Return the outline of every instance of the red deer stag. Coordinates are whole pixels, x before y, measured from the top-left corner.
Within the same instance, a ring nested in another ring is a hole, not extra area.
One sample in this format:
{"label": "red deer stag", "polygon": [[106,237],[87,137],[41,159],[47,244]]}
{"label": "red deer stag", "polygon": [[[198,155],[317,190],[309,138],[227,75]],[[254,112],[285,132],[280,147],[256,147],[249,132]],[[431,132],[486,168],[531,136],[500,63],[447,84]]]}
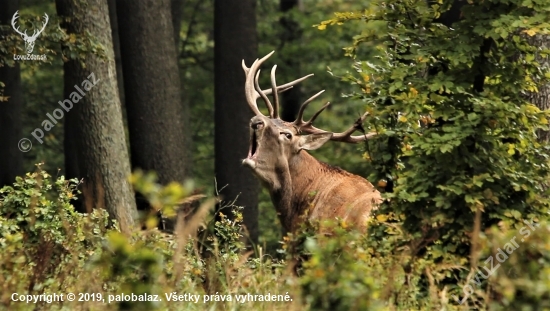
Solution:
{"label": "red deer stag", "polygon": [[[305,107],[325,90],[314,95],[301,105],[297,119],[292,123],[283,121],[279,116],[279,104],[278,93],[288,90],[294,85],[308,78],[311,74],[286,84],[277,86],[275,76],[276,64],[271,71],[271,89],[261,90],[258,83],[260,65],[275,52],[271,52],[260,60],[256,60],[249,69],[243,59],[242,66],[246,76],[245,89],[247,102],[255,115],[250,121],[250,145],[248,156],[242,161],[243,165],[249,166],[269,191],[272,201],[275,206],[284,229],[288,232],[293,232],[299,227],[300,219],[304,214],[309,220],[343,219],[347,223],[361,230],[365,229],[367,220],[371,212],[381,201],[381,196],[371,183],[361,177],[319,161],[305,151],[315,150],[330,140],[349,143],[357,143],[373,137],[374,133],[356,136],[351,136],[360,126],[367,114],[358,119],[354,125],[344,132],[340,133],[327,132],[313,126],[314,119],[330,104],[327,103],[306,122],[302,119]],[[269,110],[269,116],[262,115],[255,101],[261,97]],[[273,95],[274,106],[268,98],[269,93]]]}

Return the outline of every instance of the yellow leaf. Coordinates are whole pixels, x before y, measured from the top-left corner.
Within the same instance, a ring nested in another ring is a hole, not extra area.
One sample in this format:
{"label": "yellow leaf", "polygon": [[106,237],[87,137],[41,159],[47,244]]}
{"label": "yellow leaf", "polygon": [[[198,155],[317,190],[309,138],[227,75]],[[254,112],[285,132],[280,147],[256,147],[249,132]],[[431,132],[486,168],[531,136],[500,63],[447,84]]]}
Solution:
{"label": "yellow leaf", "polygon": [[407,122],[408,119],[404,116],[402,115],[400,115],[398,119],[399,122]]}
{"label": "yellow leaf", "polygon": [[320,30],[325,30],[326,28],[326,24],[321,24],[320,26],[319,24],[317,28]]}
{"label": "yellow leaf", "polygon": [[533,36],[536,34],[536,30],[534,29],[530,29],[522,31],[532,37]]}
{"label": "yellow leaf", "polygon": [[419,93],[418,92],[413,86],[412,88],[411,86],[410,91],[413,95],[414,96],[415,96]]}
{"label": "yellow leaf", "polygon": [[370,80],[370,76],[367,74],[363,74],[361,75],[364,81],[367,82]]}
{"label": "yellow leaf", "polygon": [[513,144],[509,144],[508,153],[510,155],[514,155],[515,153],[515,145]]}
{"label": "yellow leaf", "polygon": [[379,215],[377,215],[376,218],[379,222],[383,222],[387,221],[388,217],[387,215],[381,214]]}

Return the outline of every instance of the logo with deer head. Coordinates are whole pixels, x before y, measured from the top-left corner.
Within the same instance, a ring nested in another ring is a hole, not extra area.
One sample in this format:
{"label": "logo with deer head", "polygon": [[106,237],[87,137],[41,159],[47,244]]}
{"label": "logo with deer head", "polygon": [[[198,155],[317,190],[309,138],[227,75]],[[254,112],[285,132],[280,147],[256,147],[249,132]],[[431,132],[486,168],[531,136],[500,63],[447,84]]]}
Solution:
{"label": "logo with deer head", "polygon": [[48,14],[44,14],[44,21],[41,29],[39,30],[34,30],[32,35],[27,35],[27,29],[23,32],[20,31],[18,26],[16,26],[16,20],[19,18],[18,11],[16,11],[12,18],[11,24],[14,30],[19,34],[20,34],[25,42],[25,47],[27,54],[31,54],[33,51],[36,39],[41,34],[45,28],[49,20]]}

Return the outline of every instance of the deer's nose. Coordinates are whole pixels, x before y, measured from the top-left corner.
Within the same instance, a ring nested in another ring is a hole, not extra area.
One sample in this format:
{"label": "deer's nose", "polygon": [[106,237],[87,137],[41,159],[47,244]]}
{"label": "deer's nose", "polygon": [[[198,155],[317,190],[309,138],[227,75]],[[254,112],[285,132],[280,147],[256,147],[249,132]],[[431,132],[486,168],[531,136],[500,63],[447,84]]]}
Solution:
{"label": "deer's nose", "polygon": [[264,126],[264,122],[262,121],[255,121],[257,122],[253,122],[251,126],[253,128],[251,129],[257,130],[262,129]]}

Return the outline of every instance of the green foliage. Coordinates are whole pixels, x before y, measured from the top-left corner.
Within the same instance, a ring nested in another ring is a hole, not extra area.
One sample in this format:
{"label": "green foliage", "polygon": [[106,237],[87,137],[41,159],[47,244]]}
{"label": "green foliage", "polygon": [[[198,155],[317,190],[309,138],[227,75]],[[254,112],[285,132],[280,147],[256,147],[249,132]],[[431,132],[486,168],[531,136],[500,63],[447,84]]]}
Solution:
{"label": "green foliage", "polygon": [[[493,228],[489,237],[481,243],[487,243],[487,248],[492,249],[492,254],[487,254],[487,256],[495,254],[498,248],[504,249],[505,245],[515,238],[520,245],[498,269],[490,283],[493,290],[501,295],[502,299],[498,302],[493,302],[490,306],[492,310],[521,310],[546,309],[550,308],[550,294],[548,281],[550,277],[550,242],[548,238],[550,227],[547,221],[532,227],[527,225],[519,226],[514,230],[503,231]],[[481,297],[486,298],[487,294],[479,293]],[[488,258],[483,256],[480,258]]]}
{"label": "green foliage", "polygon": [[[363,25],[362,31],[345,51],[353,60],[354,74],[349,74],[345,79],[358,87],[353,96],[361,98],[370,114],[365,123],[380,135],[366,145],[367,157],[372,163],[371,180],[391,184],[385,190],[386,202],[377,213],[381,223],[372,225],[371,232],[383,250],[383,241],[396,234],[403,236],[391,247],[393,255],[403,253],[407,256],[402,265],[408,270],[419,264],[427,268],[418,285],[433,283],[440,292],[458,293],[462,290],[456,283],[478,267],[470,252],[478,247],[479,234],[494,225],[504,222],[519,224],[525,219],[546,220],[549,203],[544,186],[548,177],[548,146],[537,142],[536,130],[547,128],[549,114],[528,102],[524,91],[536,91],[539,86],[549,82],[547,68],[540,68],[534,56],[537,47],[529,46],[523,34],[546,33],[548,8],[546,1],[489,1],[464,3],[461,17],[449,27],[435,21],[451,7],[452,1],[441,1],[429,5],[426,1],[395,1],[372,1],[362,12],[336,13],[335,18],[319,23],[318,28],[322,30],[328,26],[357,22]],[[423,285],[416,297],[429,298],[433,289]],[[491,294],[476,305],[481,308],[489,301],[499,301],[499,295]],[[538,51],[548,56],[548,51]]]}
{"label": "green foliage", "polygon": [[[534,310],[548,307],[549,288],[548,284],[549,260],[548,231],[550,227],[546,221],[541,223],[528,223],[512,225],[508,223],[490,228],[480,235],[478,248],[472,255],[478,263],[477,268],[470,271],[465,279],[449,282],[448,278],[453,275],[453,271],[468,271],[467,266],[460,262],[442,264],[429,258],[417,258],[411,262],[410,251],[394,248],[408,233],[392,230],[399,227],[395,224],[387,224],[392,234],[385,239],[376,240],[371,236],[348,232],[340,226],[332,226],[330,235],[309,235],[293,240],[302,242],[309,259],[304,263],[300,282],[304,299],[312,310],[459,310]],[[459,297],[453,295],[451,290],[457,281],[462,289]],[[470,294],[465,297],[462,291]]]}
{"label": "green foliage", "polygon": [[18,177],[14,184],[0,189],[0,246],[2,255],[0,257],[0,282],[3,294],[0,298],[3,303],[10,300],[11,293],[37,292],[41,293],[58,292],[63,284],[52,282],[56,278],[71,282],[77,279],[76,271],[64,270],[59,267],[73,261],[78,268],[84,267],[82,259],[100,249],[108,222],[108,215],[106,211],[96,211],[87,215],[76,213],[70,202],[74,198],[78,182],[74,180],[65,180],[62,176],[52,182],[50,175],[41,169],[39,164],[37,172],[28,174],[24,177]]}
{"label": "green foliage", "polygon": [[[67,181],[61,176],[52,184],[50,174],[40,170],[20,179],[12,186],[1,189],[0,206],[0,286],[1,290],[0,307],[12,310],[186,310],[222,309],[243,310],[299,310],[300,302],[293,278],[282,263],[260,253],[258,258],[250,258],[251,252],[244,253],[243,233],[241,209],[234,206],[232,219],[223,216],[218,220],[205,218],[216,200],[207,200],[189,217],[180,217],[176,235],[161,233],[156,228],[137,231],[130,236],[122,235],[116,227],[110,226],[107,213],[102,210],[87,214],[76,213],[68,201],[75,197],[76,181]],[[142,190],[146,197],[164,210],[164,206],[173,207],[183,198],[188,199],[188,188],[177,184],[162,187],[157,184],[154,175],[139,172],[131,177],[133,184]],[[12,300],[12,293],[22,295],[76,294],[76,301],[26,303]],[[279,295],[287,300],[266,302],[267,294]],[[189,294],[195,295],[198,301],[191,301]],[[142,298],[131,301],[131,295]],[[79,293],[90,294],[83,297]],[[144,224],[150,221],[145,217]]]}
{"label": "green foliage", "polygon": [[[95,211],[91,214],[77,214],[69,203],[74,196],[76,181],[67,181],[61,176],[52,184],[50,174],[40,170],[21,179],[11,187],[3,187],[0,202],[0,282],[2,288],[1,305],[10,310],[46,309],[51,310],[201,310],[208,309],[257,310],[412,310],[432,310],[437,307],[449,310],[460,310],[452,298],[450,282],[439,288],[452,271],[466,271],[465,264],[459,261],[445,267],[428,256],[418,257],[414,260],[402,241],[411,241],[413,234],[406,232],[393,216],[378,215],[370,225],[385,227],[384,237],[376,230],[367,235],[346,229],[345,223],[306,224],[294,235],[286,237],[282,247],[289,261],[274,260],[259,249],[256,257],[244,249],[241,208],[233,207],[233,218],[205,219],[215,200],[207,200],[189,217],[180,218],[175,236],[159,232],[156,228],[138,231],[127,237],[110,225],[106,211]],[[550,232],[548,223],[517,223],[507,221],[480,233],[478,247],[474,254],[480,264],[492,255],[500,264],[487,280],[471,273],[461,286],[475,286],[465,305],[486,309],[485,301],[491,300],[491,310],[516,310],[545,305],[548,300],[549,247],[547,237]],[[184,193],[186,188],[181,185],[159,186],[153,175],[138,173],[131,178],[134,185],[143,190],[149,200],[172,206],[182,199],[173,193]],[[11,300],[11,293],[35,295],[57,293],[88,293],[93,295],[76,302],[27,304]],[[167,298],[186,294],[199,296],[197,303],[189,300],[176,301]],[[266,293],[287,297],[287,301],[264,301]],[[443,255],[447,262],[460,259],[450,252]],[[499,248],[508,251],[504,261],[499,253]],[[290,272],[293,265],[301,276],[297,278]],[[519,245],[510,251],[511,240]],[[131,295],[143,298],[131,301]],[[434,252],[438,247],[432,246],[429,252]],[[163,301],[147,301],[157,297]]]}
{"label": "green foliage", "polygon": [[332,234],[328,236],[320,235],[306,238],[304,245],[307,252],[311,254],[309,260],[304,263],[304,274],[300,282],[303,288],[303,293],[306,302],[310,304],[312,310],[375,310],[383,305],[378,299],[381,291],[380,286],[387,276],[383,268],[371,262],[372,256],[367,249],[363,248],[363,237],[356,232],[346,232],[343,228],[335,226],[331,230]]}

